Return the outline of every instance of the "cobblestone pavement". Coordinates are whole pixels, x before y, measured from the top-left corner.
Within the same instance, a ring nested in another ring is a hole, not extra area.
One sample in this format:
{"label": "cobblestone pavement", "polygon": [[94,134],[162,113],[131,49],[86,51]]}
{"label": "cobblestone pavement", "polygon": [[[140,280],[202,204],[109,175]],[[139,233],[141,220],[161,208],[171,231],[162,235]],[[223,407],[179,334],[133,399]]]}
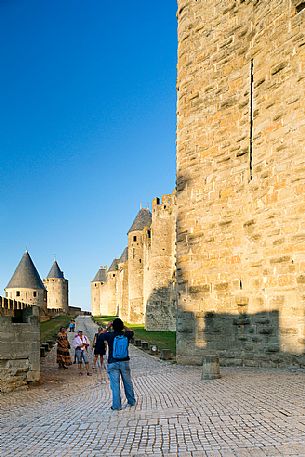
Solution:
{"label": "cobblestone pavement", "polygon": [[[200,367],[183,367],[160,361],[132,347],[131,352],[134,383],[137,397],[137,406],[119,411],[110,411],[111,397],[108,384],[102,384],[99,371],[91,377],[79,375],[75,364],[67,370],[58,370],[55,365],[55,350],[47,356],[43,363],[43,381],[40,386],[0,397],[0,455],[7,457],[30,456],[138,456],[198,457],[207,456],[219,457],[244,456],[305,456],[305,373],[301,371],[240,369],[222,369],[222,378],[214,381],[200,381]],[[77,323],[91,338],[96,328],[89,317],[81,317]]]}

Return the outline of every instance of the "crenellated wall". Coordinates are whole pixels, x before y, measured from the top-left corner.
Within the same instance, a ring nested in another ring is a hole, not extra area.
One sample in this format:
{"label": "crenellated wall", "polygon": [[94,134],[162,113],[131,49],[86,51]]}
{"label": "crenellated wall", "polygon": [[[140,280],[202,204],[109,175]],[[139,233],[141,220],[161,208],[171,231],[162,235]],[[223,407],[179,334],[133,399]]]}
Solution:
{"label": "crenellated wall", "polygon": [[[115,270],[115,277],[108,271],[107,276],[107,282],[102,285],[91,283],[92,291],[92,309],[95,309],[99,289],[100,291],[101,314],[111,315],[110,308],[118,311],[120,317],[126,322],[144,324],[151,330],[175,330],[176,300],[175,265],[175,226],[176,210],[175,195],[168,194],[163,196],[161,200],[157,199],[153,200],[153,216],[147,208],[139,211],[128,234],[128,247],[124,250]],[[116,309],[111,303],[116,304]]]}
{"label": "crenellated wall", "polygon": [[203,354],[217,352],[223,364],[255,366],[276,366],[292,363],[304,366],[305,334],[305,127],[304,106],[305,70],[305,10],[301,1],[292,0],[249,1],[178,0],[178,11],[177,198],[177,279],[178,283],[177,360],[183,363],[201,363]]}
{"label": "crenellated wall", "polygon": [[39,306],[27,304],[6,298],[0,297],[0,393],[6,393],[18,389],[26,389],[28,382],[39,381],[40,377],[40,336],[39,313]]}

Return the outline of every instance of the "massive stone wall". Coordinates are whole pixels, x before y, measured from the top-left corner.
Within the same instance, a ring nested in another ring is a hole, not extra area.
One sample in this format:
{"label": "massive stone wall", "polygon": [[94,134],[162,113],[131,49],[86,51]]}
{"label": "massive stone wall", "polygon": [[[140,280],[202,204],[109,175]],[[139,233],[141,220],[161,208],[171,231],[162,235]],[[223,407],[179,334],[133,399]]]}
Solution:
{"label": "massive stone wall", "polygon": [[148,330],[170,330],[174,331],[176,328],[176,308],[175,285],[175,233],[176,213],[175,194],[162,195],[162,199],[157,198],[153,200],[152,209],[152,218],[150,243],[148,249],[149,253],[147,261],[147,275],[144,275],[144,284],[146,309],[145,316],[145,328]]}
{"label": "massive stone wall", "polygon": [[178,42],[177,201],[177,267],[178,294],[177,351],[178,362],[200,363],[203,353],[217,352],[225,364],[272,366],[290,363],[304,364],[305,322],[304,316],[305,302],[305,156],[304,152],[305,132],[304,98],[305,80],[305,2],[285,0],[253,1],[246,0],[178,0]]}
{"label": "massive stone wall", "polygon": [[21,302],[0,297],[0,393],[6,393],[16,389],[26,388],[28,382],[38,381],[40,378],[40,337],[39,314],[39,307],[34,305],[30,306]]}

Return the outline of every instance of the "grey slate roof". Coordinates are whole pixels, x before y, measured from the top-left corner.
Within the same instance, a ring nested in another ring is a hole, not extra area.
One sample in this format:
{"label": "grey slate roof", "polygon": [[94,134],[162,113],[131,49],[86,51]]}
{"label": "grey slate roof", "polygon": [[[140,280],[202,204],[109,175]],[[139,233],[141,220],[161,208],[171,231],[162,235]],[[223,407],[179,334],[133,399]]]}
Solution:
{"label": "grey slate roof", "polygon": [[128,259],[128,247],[126,247],[122,253],[120,259],[119,258],[119,263],[123,263],[127,261]]}
{"label": "grey slate roof", "polygon": [[150,227],[152,219],[152,216],[150,210],[146,208],[142,208],[138,213],[131,227],[128,232],[129,233],[133,231],[142,230],[146,227]]}
{"label": "grey slate roof", "polygon": [[26,251],[20,261],[13,275],[6,288],[18,288],[41,289],[45,289],[44,285],[42,282],[39,274],[28,252]]}
{"label": "grey slate roof", "polygon": [[63,271],[61,271],[56,261],[55,260],[51,268],[47,277],[47,279],[53,278],[64,279],[64,275]]}
{"label": "grey slate roof", "polygon": [[108,272],[111,271],[116,271],[118,268],[119,259],[115,258],[112,263],[108,270]]}
{"label": "grey slate roof", "polygon": [[105,282],[107,281],[106,268],[102,267],[100,267],[100,268],[96,274],[92,282]]}

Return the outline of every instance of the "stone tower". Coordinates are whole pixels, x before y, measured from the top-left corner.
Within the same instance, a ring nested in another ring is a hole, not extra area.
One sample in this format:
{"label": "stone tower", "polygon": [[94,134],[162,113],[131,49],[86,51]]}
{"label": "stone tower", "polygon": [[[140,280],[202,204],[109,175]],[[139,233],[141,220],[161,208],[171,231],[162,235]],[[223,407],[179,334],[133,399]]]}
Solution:
{"label": "stone tower", "polygon": [[305,2],[300,0],[240,1],[178,0],[177,161],[177,273],[178,290],[177,357],[179,362],[200,363],[204,353],[218,353],[222,363],[250,366],[276,366],[288,363],[304,364],[305,338],[305,274],[305,156],[304,152],[305,134],[304,106],[305,68]]}
{"label": "stone tower", "polygon": [[56,260],[54,262],[51,268],[47,277],[43,282],[48,292],[47,297],[47,308],[52,309],[59,309],[66,313],[68,312],[68,280],[64,278],[64,273],[60,269]]}
{"label": "stone tower", "polygon": [[27,250],[22,257],[11,279],[5,289],[6,297],[19,301],[40,306],[41,311],[45,314],[47,313],[47,291],[33,262]]}
{"label": "stone tower", "polygon": [[107,281],[107,277],[106,273],[107,271],[107,267],[105,267],[101,266],[96,274],[94,278],[91,282],[91,303],[92,315],[95,316],[100,316],[101,314],[101,288]]}
{"label": "stone tower", "polygon": [[162,196],[162,200],[155,198],[152,205],[151,242],[150,251],[148,277],[144,280],[148,283],[145,287],[147,296],[146,303],[145,328],[148,330],[176,330],[176,308],[175,285],[175,243],[176,239],[175,234],[176,212],[175,195],[168,194]]}
{"label": "stone tower", "polygon": [[128,279],[129,291],[128,322],[133,323],[144,323],[144,315],[145,311],[144,306],[144,296],[143,292],[144,280],[144,243],[145,229],[149,230],[151,223],[151,212],[147,208],[142,208],[137,215],[128,233]]}
{"label": "stone tower", "polygon": [[118,306],[119,310],[118,313],[120,317],[123,321],[128,321],[128,247],[126,247],[120,257],[118,264],[117,288],[116,294]]}
{"label": "stone tower", "polygon": [[116,291],[117,291],[118,268],[118,265],[119,259],[115,258],[112,263],[107,272],[107,309],[108,307],[107,315],[112,316],[113,316],[117,315],[118,309],[118,304]]}

